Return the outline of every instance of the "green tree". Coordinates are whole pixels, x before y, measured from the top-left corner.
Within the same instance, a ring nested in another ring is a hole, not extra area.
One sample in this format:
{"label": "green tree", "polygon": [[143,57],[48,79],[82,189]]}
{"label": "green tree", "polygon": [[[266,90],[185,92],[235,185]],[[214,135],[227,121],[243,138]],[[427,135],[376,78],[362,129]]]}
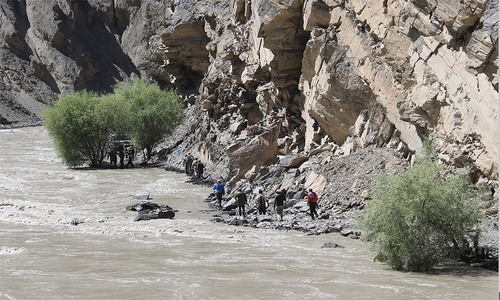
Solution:
{"label": "green tree", "polygon": [[378,178],[371,195],[371,200],[367,201],[365,208],[359,216],[358,224],[364,231],[364,238],[372,243],[372,250],[378,253],[377,257],[385,261],[393,268],[403,270],[419,271],[432,269],[450,253],[458,255],[469,249],[469,241],[477,241],[480,233],[479,224],[483,216],[478,203],[478,195],[473,184],[469,183],[466,170],[460,170],[448,176],[443,176],[444,168],[431,156],[432,148],[426,143],[424,150],[424,157],[418,159],[413,167],[404,172],[392,175],[383,175]]}
{"label": "green tree", "polygon": [[119,129],[119,123],[125,114],[123,108],[119,103],[120,99],[112,95],[100,96],[92,92],[82,91],[70,94],[62,97],[44,111],[45,119],[44,125],[53,139],[57,151],[59,155],[65,163],[72,167],[81,165],[86,163],[94,167],[100,166],[106,155],[106,151],[113,136]]}
{"label": "green tree", "polygon": [[129,136],[134,144],[140,148],[145,148],[147,153],[147,159],[151,159],[152,150],[154,145],[163,138],[170,134],[175,127],[182,121],[183,115],[183,104],[178,94],[171,90],[165,91],[160,89],[158,85],[149,84],[143,79],[135,81],[131,84],[120,84],[114,87],[114,91],[116,95],[126,100],[128,112],[126,129]]}

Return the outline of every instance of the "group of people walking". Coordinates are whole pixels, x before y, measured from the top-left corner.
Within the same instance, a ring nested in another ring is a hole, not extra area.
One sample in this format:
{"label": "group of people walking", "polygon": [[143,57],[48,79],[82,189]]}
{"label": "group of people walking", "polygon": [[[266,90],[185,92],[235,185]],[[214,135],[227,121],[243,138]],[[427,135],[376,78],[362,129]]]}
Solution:
{"label": "group of people walking", "polygon": [[113,148],[108,154],[111,166],[117,167],[118,157],[120,158],[120,168],[124,168],[125,166],[125,158],[128,158],[128,161],[126,167],[134,167],[133,162],[135,154],[135,149],[133,145],[129,145],[131,146],[124,146],[117,148]]}
{"label": "group of people walking", "polygon": [[[284,210],[286,201],[285,190],[276,191],[275,201],[273,206],[278,216],[280,221],[283,221]],[[269,203],[268,198],[264,195],[263,190],[259,190],[256,198],[255,198],[257,205],[258,215],[265,215],[269,207]],[[317,194],[310,188],[307,197],[307,203],[309,207],[310,214],[313,220],[319,216],[316,210],[318,199]],[[237,204],[239,216],[245,216],[245,206],[249,203],[246,195],[243,191],[239,191],[235,196]],[[222,199],[225,194],[224,186],[220,180],[218,180],[213,187],[216,196],[219,209],[222,209]]]}
{"label": "group of people walking", "polygon": [[198,180],[202,180],[203,179],[204,165],[200,159],[194,158],[189,152],[185,157],[183,161],[184,167],[185,167],[185,171],[187,175],[194,175]]}
{"label": "group of people walking", "polygon": [[[203,179],[204,164],[190,153],[189,153],[184,157],[183,162],[186,175],[194,175],[199,180]],[[284,210],[286,203],[286,190],[275,191],[276,195],[274,201],[273,207],[279,217],[279,221],[283,221],[284,217]],[[258,215],[265,215],[269,207],[269,201],[262,189],[260,189],[255,199],[257,206]],[[307,195],[307,203],[309,207],[310,216],[311,216],[313,220],[319,216],[316,210],[318,201],[318,195],[311,189],[309,189]],[[240,191],[235,195],[239,216],[245,216],[246,214],[245,208],[248,203],[248,199],[246,194],[244,191]],[[222,209],[222,204],[223,196],[226,194],[224,185],[220,179],[212,186],[216,196],[218,209]]]}

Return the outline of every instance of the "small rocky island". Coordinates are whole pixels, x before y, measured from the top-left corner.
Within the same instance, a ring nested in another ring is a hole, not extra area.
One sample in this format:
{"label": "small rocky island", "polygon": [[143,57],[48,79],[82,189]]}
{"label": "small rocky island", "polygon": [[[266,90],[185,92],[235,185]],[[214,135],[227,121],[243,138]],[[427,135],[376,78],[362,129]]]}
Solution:
{"label": "small rocky island", "polygon": [[167,205],[154,203],[146,200],[150,199],[149,197],[149,193],[143,193],[135,196],[134,195],[134,199],[138,200],[142,200],[142,202],[135,204],[127,206],[125,210],[133,211],[137,211],[138,215],[135,220],[136,221],[156,219],[171,219],[175,217],[175,210]]}

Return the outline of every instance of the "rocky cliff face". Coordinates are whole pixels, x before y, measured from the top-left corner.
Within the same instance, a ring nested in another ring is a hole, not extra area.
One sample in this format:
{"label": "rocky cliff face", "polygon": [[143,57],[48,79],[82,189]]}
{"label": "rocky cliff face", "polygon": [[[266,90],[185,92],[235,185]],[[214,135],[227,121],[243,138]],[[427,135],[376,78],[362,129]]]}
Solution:
{"label": "rocky cliff face", "polygon": [[149,18],[157,12],[154,1],[120,0],[65,1],[55,0],[40,1],[32,0],[0,0],[0,124],[27,123],[41,120],[41,112],[46,104],[50,103],[60,95],[83,89],[99,92],[110,91],[113,84],[141,75],[138,65],[144,62],[142,57],[147,48],[149,36],[153,34],[157,24]]}
{"label": "rocky cliff face", "polygon": [[[22,1],[1,0],[0,47],[0,123],[40,119],[41,108],[61,94],[84,88],[97,91],[107,91],[115,82],[146,74],[165,87],[175,86],[183,94],[187,107],[187,121],[160,147],[181,150],[183,154],[190,152],[204,161],[212,174],[226,178],[233,185],[242,180],[250,181],[265,174],[273,164],[285,166],[285,171],[306,172],[300,176],[300,186],[315,184],[322,189],[330,184],[328,174],[319,174],[301,166],[308,165],[319,152],[325,158],[320,164],[372,147],[392,149],[409,162],[420,149],[423,135],[432,134],[436,139],[442,160],[452,166],[474,165],[474,180],[496,186],[498,175],[498,5],[494,0],[389,0],[381,1],[359,0],[167,0],[160,1],[112,0],[72,1],[68,0]],[[171,159],[172,164],[180,164],[181,155]]]}
{"label": "rocky cliff face", "polygon": [[223,161],[229,166],[229,176],[236,180],[243,178],[248,171],[277,161],[278,156],[294,154],[308,155],[322,148],[341,156],[371,145],[394,148],[409,159],[420,150],[423,135],[432,134],[437,140],[442,159],[452,166],[473,163],[481,180],[497,180],[498,160],[498,2],[485,0],[449,1],[288,0],[284,1],[235,0],[230,1],[169,1],[164,17],[168,22],[162,28],[162,33],[152,37],[146,58],[151,62],[146,71],[161,84],[175,84],[184,92],[191,111],[196,115],[180,139],[174,140],[169,144],[194,153],[209,163],[220,163],[221,154],[229,157]]}

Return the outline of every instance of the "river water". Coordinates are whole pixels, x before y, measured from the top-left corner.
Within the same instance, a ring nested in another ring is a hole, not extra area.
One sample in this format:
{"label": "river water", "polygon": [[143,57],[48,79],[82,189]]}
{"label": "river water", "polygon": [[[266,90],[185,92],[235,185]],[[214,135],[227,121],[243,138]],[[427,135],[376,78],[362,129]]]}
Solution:
{"label": "river water", "polygon": [[[498,299],[498,277],[496,272],[453,264],[430,274],[393,271],[383,264],[374,262],[368,244],[335,234],[308,236],[300,232],[290,232],[231,226],[209,222],[215,212],[206,212],[207,207],[203,200],[212,189],[188,184],[185,175],[147,168],[92,170],[67,168],[56,155],[52,142],[43,127],[0,130],[0,299],[285,299]],[[135,222],[136,212],[126,211],[125,206],[139,202],[132,196],[148,191],[153,202],[169,205],[178,210],[174,219],[162,219]],[[326,242],[334,242],[346,248],[320,248]],[[77,219],[78,226],[70,224]]]}

